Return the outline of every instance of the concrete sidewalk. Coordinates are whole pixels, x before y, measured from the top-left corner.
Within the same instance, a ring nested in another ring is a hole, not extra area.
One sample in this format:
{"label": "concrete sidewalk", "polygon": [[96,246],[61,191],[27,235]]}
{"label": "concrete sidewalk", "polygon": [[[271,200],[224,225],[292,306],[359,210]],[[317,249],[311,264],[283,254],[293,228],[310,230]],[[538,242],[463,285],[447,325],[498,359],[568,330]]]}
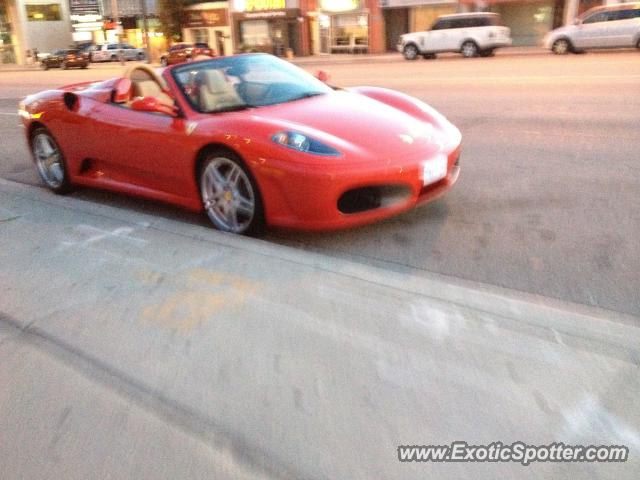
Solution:
{"label": "concrete sidewalk", "polygon": [[[640,463],[640,407],[638,403],[640,338],[637,319],[435,276],[423,278],[278,246],[259,240],[223,234],[206,227],[142,214],[0,180],[0,460],[5,478],[289,478],[293,479],[532,478],[636,478]],[[444,444],[461,439],[471,444],[522,441],[532,444],[622,444],[630,447],[630,461],[620,464],[542,463],[527,467],[512,463],[399,463],[397,445]]]}

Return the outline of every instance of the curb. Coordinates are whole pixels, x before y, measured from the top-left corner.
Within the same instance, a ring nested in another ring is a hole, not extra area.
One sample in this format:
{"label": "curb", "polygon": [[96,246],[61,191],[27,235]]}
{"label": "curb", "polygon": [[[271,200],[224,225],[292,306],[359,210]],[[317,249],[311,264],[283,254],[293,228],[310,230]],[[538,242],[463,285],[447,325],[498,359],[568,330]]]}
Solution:
{"label": "curb", "polygon": [[265,240],[227,234],[206,227],[184,223],[178,221],[75,198],[55,196],[44,189],[0,179],[0,191],[15,195],[28,200],[137,225],[143,224],[149,228],[227,247],[308,267],[440,301],[536,327],[548,328],[552,333],[560,332],[583,339],[591,339],[600,342],[605,340],[624,349],[636,348],[640,341],[639,318],[635,316],[484,284],[459,279],[429,272],[416,273],[407,268],[405,272],[397,272],[319,253],[300,250],[287,246],[274,244]]}
{"label": "curb", "polygon": [[[404,60],[401,53],[395,53],[373,54],[323,54],[294,58],[291,62],[295,64],[303,65],[310,64],[338,64],[361,63],[372,63],[385,62],[397,60]],[[540,47],[510,47],[499,49],[496,53],[496,57],[514,56],[547,55],[549,51]],[[0,64],[0,73],[5,72],[29,72],[42,70],[37,66],[30,66],[12,65],[5,68]],[[121,65],[117,62],[114,63],[106,62],[100,63],[91,63],[89,68],[112,68]],[[159,67],[160,65],[155,62],[150,65]],[[449,54],[443,54],[456,56],[458,54],[453,53]]]}

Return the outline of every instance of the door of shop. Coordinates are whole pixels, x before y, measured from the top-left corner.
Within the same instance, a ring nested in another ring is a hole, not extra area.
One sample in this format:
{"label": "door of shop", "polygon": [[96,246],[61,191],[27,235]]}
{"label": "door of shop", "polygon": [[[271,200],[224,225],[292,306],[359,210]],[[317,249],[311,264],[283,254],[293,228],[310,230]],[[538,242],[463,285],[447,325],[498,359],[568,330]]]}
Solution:
{"label": "door of shop", "polygon": [[383,9],[386,29],[386,51],[395,51],[400,35],[404,34],[409,32],[409,8],[395,8],[391,9]]}

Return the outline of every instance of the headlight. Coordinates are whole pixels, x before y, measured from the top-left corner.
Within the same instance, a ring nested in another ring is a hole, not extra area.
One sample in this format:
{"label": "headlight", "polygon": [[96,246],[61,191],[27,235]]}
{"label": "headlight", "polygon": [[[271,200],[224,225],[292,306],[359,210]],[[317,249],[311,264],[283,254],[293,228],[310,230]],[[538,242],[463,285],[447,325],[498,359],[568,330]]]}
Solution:
{"label": "headlight", "polygon": [[319,155],[332,156],[341,156],[340,152],[332,147],[301,133],[289,131],[286,131],[275,134],[271,139],[277,144],[303,152]]}

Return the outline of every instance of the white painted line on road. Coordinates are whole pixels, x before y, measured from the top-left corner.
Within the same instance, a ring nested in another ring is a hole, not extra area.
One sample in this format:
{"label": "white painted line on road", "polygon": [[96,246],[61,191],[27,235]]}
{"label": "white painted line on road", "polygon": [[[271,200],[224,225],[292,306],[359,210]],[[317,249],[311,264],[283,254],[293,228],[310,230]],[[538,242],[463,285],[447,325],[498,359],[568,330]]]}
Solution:
{"label": "white painted line on road", "polygon": [[11,116],[18,116],[18,113],[16,112],[0,112],[0,115]]}

